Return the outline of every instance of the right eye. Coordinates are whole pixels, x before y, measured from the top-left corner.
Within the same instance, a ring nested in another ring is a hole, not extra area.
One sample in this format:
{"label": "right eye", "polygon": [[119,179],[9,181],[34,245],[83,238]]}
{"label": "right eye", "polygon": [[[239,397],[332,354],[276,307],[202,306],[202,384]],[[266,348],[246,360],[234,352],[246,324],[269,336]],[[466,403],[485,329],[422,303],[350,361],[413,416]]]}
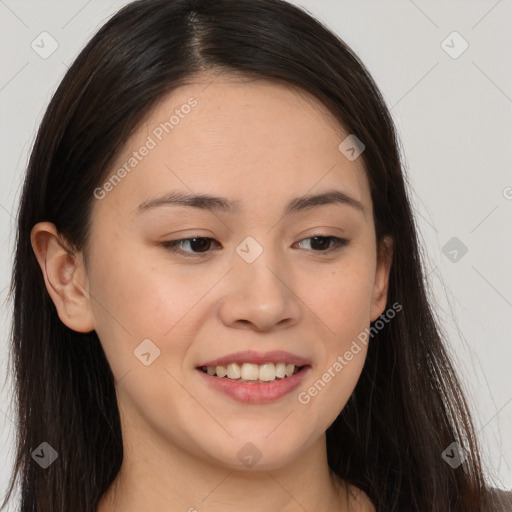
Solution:
{"label": "right eye", "polygon": [[[194,257],[198,255],[204,254],[210,252],[207,250],[211,247],[211,242],[217,242],[213,239],[208,237],[195,237],[189,238],[163,242],[160,244],[172,252],[181,254],[187,257]],[[190,248],[191,246],[193,252],[185,251],[180,247],[185,243],[190,243]]]}

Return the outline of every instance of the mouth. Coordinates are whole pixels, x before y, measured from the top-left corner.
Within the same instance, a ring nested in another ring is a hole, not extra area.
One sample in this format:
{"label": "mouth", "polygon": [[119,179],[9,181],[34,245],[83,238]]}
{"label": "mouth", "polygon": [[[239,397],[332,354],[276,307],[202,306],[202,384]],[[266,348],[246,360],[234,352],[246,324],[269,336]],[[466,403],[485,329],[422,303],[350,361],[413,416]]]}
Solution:
{"label": "mouth", "polygon": [[312,368],[310,361],[296,354],[280,350],[262,352],[251,350],[247,350],[225,355],[219,358],[201,362],[195,369],[204,384],[211,390],[218,392],[237,401],[252,404],[263,404],[275,401],[290,395],[292,391],[298,387]]}
{"label": "mouth", "polygon": [[197,367],[198,369],[209,376],[241,383],[262,384],[288,379],[302,371],[310,365],[299,365],[284,362],[259,364],[251,363],[237,363],[233,362],[226,365],[206,366]]}
{"label": "mouth", "polygon": [[312,368],[309,364],[302,365],[280,362],[282,363],[265,363],[260,365],[253,363],[230,363],[226,365],[208,366],[201,366],[196,368],[196,372],[207,388],[211,390],[236,401],[252,405],[257,404],[267,404],[292,396],[292,392],[300,386]]}

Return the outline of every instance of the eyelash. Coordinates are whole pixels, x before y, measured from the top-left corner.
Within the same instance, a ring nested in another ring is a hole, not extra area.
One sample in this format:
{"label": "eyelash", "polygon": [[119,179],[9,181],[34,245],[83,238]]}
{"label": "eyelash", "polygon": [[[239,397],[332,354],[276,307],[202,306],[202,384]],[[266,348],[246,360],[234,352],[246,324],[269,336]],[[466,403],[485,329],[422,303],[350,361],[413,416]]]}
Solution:
{"label": "eyelash", "polygon": [[[180,243],[195,240],[210,240],[215,241],[215,239],[207,237],[193,237],[189,238],[181,239],[170,241],[160,243],[169,251],[183,255],[185,257],[190,257],[192,258],[205,256],[211,251],[197,252],[187,252],[177,247]],[[315,238],[319,238],[330,239],[335,245],[326,250],[314,251],[313,252],[321,254],[328,254],[340,250],[349,244],[349,240],[333,236],[330,236],[319,233],[298,241],[300,242],[298,243]]]}

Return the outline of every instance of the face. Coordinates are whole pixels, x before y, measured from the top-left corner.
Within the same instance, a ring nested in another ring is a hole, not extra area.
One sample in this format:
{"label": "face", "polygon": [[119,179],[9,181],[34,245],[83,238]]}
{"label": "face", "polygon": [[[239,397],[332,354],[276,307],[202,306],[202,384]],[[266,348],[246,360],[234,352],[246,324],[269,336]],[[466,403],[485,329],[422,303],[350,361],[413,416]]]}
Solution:
{"label": "face", "polygon": [[[233,77],[222,77],[209,84],[205,79],[179,87],[162,100],[134,133],[112,167],[109,182],[101,183],[94,198],[84,280],[89,299],[72,315],[59,308],[61,320],[78,330],[78,317],[86,314],[99,337],[117,382],[116,389],[123,422],[146,438],[207,461],[240,468],[246,455],[257,457],[260,468],[272,469],[292,461],[320,438],[342,409],[354,389],[365,361],[366,345],[359,342],[359,351],[351,350],[354,341],[385,310],[390,253],[377,252],[370,192],[361,157],[350,161],[337,147],[348,135],[316,99],[289,87],[262,80],[249,83]],[[205,367],[237,377],[237,366],[230,363],[239,363],[244,378],[266,381],[242,383],[205,373]],[[190,194],[220,197],[187,205],[169,201]],[[302,367],[295,375],[284,377],[285,363]],[[334,193],[316,201],[297,201],[297,197]]]}

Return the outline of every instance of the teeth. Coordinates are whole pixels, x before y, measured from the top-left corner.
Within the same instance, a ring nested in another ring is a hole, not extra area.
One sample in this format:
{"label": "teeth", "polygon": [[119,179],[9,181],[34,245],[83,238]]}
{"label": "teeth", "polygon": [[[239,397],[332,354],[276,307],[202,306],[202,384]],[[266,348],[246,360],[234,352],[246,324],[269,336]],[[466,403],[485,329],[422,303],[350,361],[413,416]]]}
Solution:
{"label": "teeth", "polygon": [[[286,364],[284,363],[278,363],[275,365],[276,373],[276,377],[283,378],[286,376],[287,376],[286,371]],[[293,374],[293,369],[292,372]]]}
{"label": "teeth", "polygon": [[275,380],[276,376],[276,372],[275,365],[272,363],[267,363],[269,364],[264,364],[259,367],[259,380],[266,382],[273,381]]}
{"label": "teeth", "polygon": [[241,372],[240,370],[241,378],[244,380],[258,380],[259,376],[259,369],[258,365],[249,363],[244,363],[241,367]]}
{"label": "teeth", "polygon": [[215,372],[211,375],[215,375],[216,372],[217,377],[224,377],[227,375],[227,371],[225,367],[221,366],[218,366],[214,368]]}
{"label": "teeth", "polygon": [[208,375],[220,377],[221,378],[226,377],[233,380],[248,381],[270,382],[276,380],[276,378],[282,379],[293,375],[299,367],[293,364],[281,362],[279,363],[268,363],[260,365],[249,363],[244,363],[240,365],[236,363],[231,363],[226,366],[211,366],[202,368]]}
{"label": "teeth", "polygon": [[227,377],[235,380],[240,378],[240,366],[235,363],[231,363],[233,364],[228,364],[227,369]]}

